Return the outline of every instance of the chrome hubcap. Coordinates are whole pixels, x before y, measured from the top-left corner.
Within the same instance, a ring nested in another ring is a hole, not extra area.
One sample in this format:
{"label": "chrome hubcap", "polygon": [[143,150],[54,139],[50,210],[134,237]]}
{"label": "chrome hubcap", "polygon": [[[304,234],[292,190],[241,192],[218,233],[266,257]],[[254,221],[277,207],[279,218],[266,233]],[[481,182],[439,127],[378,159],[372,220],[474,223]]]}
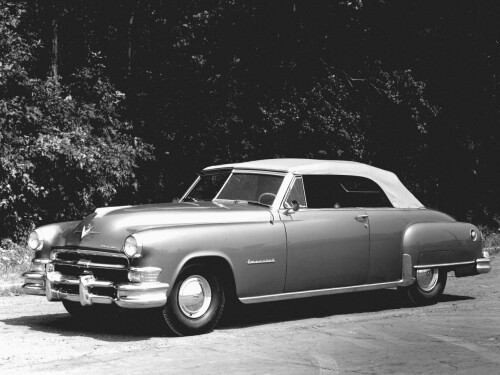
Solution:
{"label": "chrome hubcap", "polygon": [[438,268],[433,268],[431,269],[423,269],[417,270],[417,282],[420,289],[427,292],[432,290],[436,285],[438,280],[439,272]]}
{"label": "chrome hubcap", "polygon": [[190,318],[198,318],[204,315],[208,311],[211,301],[212,295],[210,286],[208,282],[204,277],[197,275],[193,275],[184,280],[180,287],[178,295],[179,307],[184,315]]}

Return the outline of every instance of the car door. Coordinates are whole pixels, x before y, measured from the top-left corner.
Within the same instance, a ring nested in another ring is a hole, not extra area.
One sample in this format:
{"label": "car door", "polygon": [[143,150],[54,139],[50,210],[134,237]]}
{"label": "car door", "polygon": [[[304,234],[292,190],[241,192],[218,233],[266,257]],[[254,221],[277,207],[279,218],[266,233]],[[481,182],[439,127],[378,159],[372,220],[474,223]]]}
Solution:
{"label": "car door", "polygon": [[402,231],[409,223],[410,219],[403,209],[394,208],[384,192],[377,183],[367,178],[358,176],[339,176],[340,183],[349,203],[363,208],[368,216],[370,235],[370,257],[369,268],[366,283],[371,284],[398,281],[401,277],[401,268],[402,256],[401,252],[402,244]]}
{"label": "car door", "polygon": [[[337,176],[297,176],[292,183],[291,188],[280,213],[281,218],[285,226],[287,239],[287,267],[285,287],[285,292],[292,292],[358,285],[364,284],[367,276],[369,264],[369,222],[366,213],[363,209],[349,206],[344,197]],[[300,203],[300,208],[297,212],[287,208],[291,205],[294,200]]]}

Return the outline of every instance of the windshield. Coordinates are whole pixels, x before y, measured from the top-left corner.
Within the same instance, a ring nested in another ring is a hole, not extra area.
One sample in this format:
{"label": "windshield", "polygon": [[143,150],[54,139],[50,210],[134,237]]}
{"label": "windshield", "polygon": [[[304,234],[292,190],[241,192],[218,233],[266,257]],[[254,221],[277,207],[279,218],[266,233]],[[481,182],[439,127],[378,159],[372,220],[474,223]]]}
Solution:
{"label": "windshield", "polygon": [[192,200],[196,201],[205,200],[203,201],[220,200],[243,201],[271,206],[283,180],[283,176],[251,173],[240,173],[236,172],[232,174],[228,171],[223,172],[202,174],[198,182],[193,189],[185,199],[186,202]]}
{"label": "windshield", "polygon": [[216,196],[218,192],[219,192],[231,173],[230,169],[225,171],[220,171],[216,173],[211,173],[201,174],[199,180],[184,201],[212,201]]}

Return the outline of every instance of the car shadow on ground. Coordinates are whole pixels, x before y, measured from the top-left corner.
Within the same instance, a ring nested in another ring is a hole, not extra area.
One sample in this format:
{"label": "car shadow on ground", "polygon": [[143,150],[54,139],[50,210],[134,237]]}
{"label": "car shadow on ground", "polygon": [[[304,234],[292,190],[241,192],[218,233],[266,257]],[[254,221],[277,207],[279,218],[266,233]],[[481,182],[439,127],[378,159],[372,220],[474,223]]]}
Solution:
{"label": "car shadow on ground", "polygon": [[169,334],[162,329],[161,313],[157,310],[131,310],[118,313],[91,315],[93,316],[85,320],[73,318],[69,313],[37,315],[32,315],[0,320],[7,325],[22,326],[26,326],[33,330],[45,332],[48,334],[57,334],[63,336],[86,336],[91,337],[97,340],[117,342],[139,341],[153,337],[161,337]]}
{"label": "car shadow on ground", "polygon": [[[238,329],[254,326],[289,321],[340,315],[398,310],[411,312],[412,307],[407,304],[405,299],[395,290],[381,290],[274,302],[246,305],[239,303],[230,303],[216,329]],[[119,342],[138,341],[153,337],[171,336],[162,329],[162,319],[160,310],[127,310],[117,314],[97,315],[87,320],[78,320],[65,313],[59,314],[33,315],[1,320],[5,325],[26,326],[33,330],[66,336],[85,335],[97,340]],[[468,296],[449,295],[445,294],[441,299],[440,304],[451,302],[475,299]]]}
{"label": "car shadow on ground", "polygon": [[[392,310],[411,311],[414,307],[397,290],[389,289],[379,290],[301,299],[246,305],[240,303],[230,307],[230,311],[224,315],[218,327],[227,329],[259,325],[283,321],[297,320],[313,318],[371,312],[379,312]],[[438,304],[450,302],[475,299],[473,297],[443,294]]]}

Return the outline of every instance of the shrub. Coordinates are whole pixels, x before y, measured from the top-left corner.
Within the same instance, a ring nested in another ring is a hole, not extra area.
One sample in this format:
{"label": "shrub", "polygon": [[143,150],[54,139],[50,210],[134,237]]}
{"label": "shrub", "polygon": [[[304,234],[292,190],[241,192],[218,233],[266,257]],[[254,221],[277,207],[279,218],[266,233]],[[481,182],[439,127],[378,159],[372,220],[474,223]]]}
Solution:
{"label": "shrub", "polygon": [[30,228],[46,222],[68,220],[79,217],[99,206],[108,205],[119,189],[136,186],[134,171],[137,160],[149,158],[151,148],[140,139],[130,135],[131,125],[124,119],[122,104],[124,97],[104,76],[104,67],[97,53],[91,54],[87,65],[64,81],[51,78],[41,79],[31,76],[29,68],[39,43],[22,36],[17,30],[24,3],[14,4],[0,2],[0,23],[0,122],[0,238],[21,239]]}

